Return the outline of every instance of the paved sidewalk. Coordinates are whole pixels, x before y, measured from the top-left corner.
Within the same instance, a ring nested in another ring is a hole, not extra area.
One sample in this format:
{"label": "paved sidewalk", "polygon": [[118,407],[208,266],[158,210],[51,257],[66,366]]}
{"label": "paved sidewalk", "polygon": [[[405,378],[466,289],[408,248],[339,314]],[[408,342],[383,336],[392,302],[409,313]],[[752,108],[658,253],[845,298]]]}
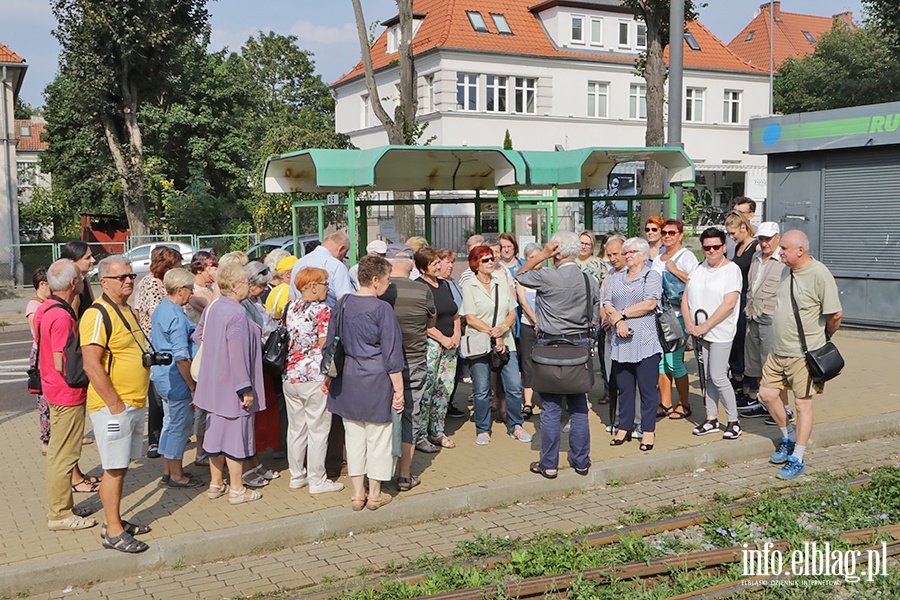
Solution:
{"label": "paved sidewalk", "polygon": [[[674,476],[665,476],[618,487],[603,486],[596,490],[538,501],[516,503],[452,518],[372,532],[356,532],[340,539],[317,541],[279,550],[261,550],[250,555],[209,564],[181,565],[177,568],[101,583],[87,589],[58,590],[29,596],[34,599],[136,599],[163,598],[167,600],[236,598],[284,590],[300,595],[325,582],[324,588],[338,586],[347,578],[359,582],[378,576],[366,574],[379,571],[389,564],[405,565],[419,557],[451,559],[457,541],[473,539],[478,532],[497,536],[528,537],[542,530],[555,529],[567,532],[586,526],[614,526],[627,508],[639,507],[649,511],[668,505],[686,502],[699,509],[719,490],[737,496],[751,497],[764,488],[794,486],[774,478],[775,469],[764,458],[751,461]],[[890,437],[820,449],[815,453],[813,470],[833,473],[854,472],[900,461],[900,448],[897,438]]]}

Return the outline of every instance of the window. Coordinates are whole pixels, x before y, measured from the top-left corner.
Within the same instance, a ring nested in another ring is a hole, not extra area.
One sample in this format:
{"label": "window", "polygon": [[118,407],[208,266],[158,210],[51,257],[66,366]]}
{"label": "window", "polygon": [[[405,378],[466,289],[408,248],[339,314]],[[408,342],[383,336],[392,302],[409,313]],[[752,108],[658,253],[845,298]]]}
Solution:
{"label": "window", "polygon": [[17,161],[16,165],[17,171],[17,187],[24,189],[34,188],[34,181],[37,169],[37,164],[33,163]]}
{"label": "window", "polygon": [[483,17],[480,12],[474,11],[467,11],[467,15],[473,28],[476,32],[489,33],[486,23]]}
{"label": "window", "polygon": [[387,34],[387,55],[398,51],[400,43],[400,34],[399,25],[388,28]]}
{"label": "window", "polygon": [[474,74],[458,73],[457,78],[457,110],[466,111],[477,111],[477,80],[478,76]]}
{"label": "window", "polygon": [[817,43],[814,37],[810,34],[810,32],[804,30],[802,33],[805,37],[809,43],[813,44]]}
{"label": "window", "polygon": [[536,79],[532,78],[515,77],[515,112],[520,113],[533,114],[536,112],[535,101],[535,89]]}
{"label": "window", "polygon": [[513,35],[509,25],[504,15],[500,14],[493,14],[492,12],[491,17],[497,30],[499,34]]}
{"label": "window", "polygon": [[698,43],[691,32],[685,30],[684,38],[689,47],[694,51],[700,51],[701,49]]}
{"label": "window", "polygon": [[608,95],[608,84],[601,82],[588,82],[588,106],[587,115],[590,117],[607,117]]}
{"label": "window", "polygon": [[571,19],[571,39],[572,43],[584,43],[584,18],[579,16],[573,16]]}
{"label": "window", "polygon": [[31,129],[30,125],[21,125],[19,128],[19,138],[31,138]]}
{"label": "window", "polygon": [[695,88],[686,88],[685,111],[685,120],[688,122],[703,122],[703,102],[704,90]]}
{"label": "window", "polygon": [[426,89],[425,92],[425,101],[424,112],[428,113],[436,111],[435,98],[434,75],[427,75],[424,79]]}
{"label": "window", "polygon": [[747,35],[745,39],[744,38],[744,43],[750,42],[753,38],[755,31],[756,30],[751,30]]}
{"label": "window", "polygon": [[724,123],[733,123],[735,124],[740,122],[740,91],[734,91],[726,90],[724,93],[723,120]]}
{"label": "window", "polygon": [[646,24],[642,23],[637,23],[636,40],[636,47],[644,49],[647,47],[647,28]]}
{"label": "window", "polygon": [[646,89],[646,85],[638,84],[631,84],[629,98],[629,118],[634,119],[647,119]]}
{"label": "window", "polygon": [[503,76],[495,76],[489,75],[486,79],[486,103],[485,110],[489,112],[507,112],[507,77]]}
{"label": "window", "polygon": [[624,21],[620,21],[619,24],[618,45],[621,47],[630,47],[630,22]]}
{"label": "window", "polygon": [[591,28],[590,41],[592,45],[602,45],[602,19],[597,18],[593,18],[590,20]]}
{"label": "window", "polygon": [[368,127],[370,123],[369,118],[370,111],[369,110],[369,98],[368,93],[360,97],[362,102],[361,107],[361,127]]}

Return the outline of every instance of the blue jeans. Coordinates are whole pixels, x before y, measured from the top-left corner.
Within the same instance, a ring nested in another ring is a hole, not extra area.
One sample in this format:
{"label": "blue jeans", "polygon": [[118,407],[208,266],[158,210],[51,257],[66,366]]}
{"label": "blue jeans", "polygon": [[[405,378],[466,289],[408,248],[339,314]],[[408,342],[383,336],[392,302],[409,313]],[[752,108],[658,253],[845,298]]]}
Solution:
{"label": "blue jeans", "polygon": [[[474,401],[474,414],[477,434],[491,432],[491,413],[489,397],[490,393],[490,369],[489,358],[486,356],[481,358],[470,360],[469,363],[472,380]],[[523,424],[521,409],[523,394],[519,371],[517,351],[511,351],[508,363],[501,369],[500,374],[506,395],[506,404],[507,408],[506,425],[510,433]]]}
{"label": "blue jeans", "polygon": [[158,451],[163,457],[169,460],[182,460],[186,444],[191,433],[193,422],[193,410],[190,405],[191,397],[183,399],[172,400],[163,398],[164,411]]}
{"label": "blue jeans", "polygon": [[566,395],[545,393],[541,392],[542,410],[540,415],[541,431],[541,444],[540,467],[546,470],[558,470],[560,443],[560,428],[562,405],[564,401],[570,414],[569,459],[576,469],[584,469],[590,467],[590,431],[588,421],[588,406],[586,394],[574,394]]}

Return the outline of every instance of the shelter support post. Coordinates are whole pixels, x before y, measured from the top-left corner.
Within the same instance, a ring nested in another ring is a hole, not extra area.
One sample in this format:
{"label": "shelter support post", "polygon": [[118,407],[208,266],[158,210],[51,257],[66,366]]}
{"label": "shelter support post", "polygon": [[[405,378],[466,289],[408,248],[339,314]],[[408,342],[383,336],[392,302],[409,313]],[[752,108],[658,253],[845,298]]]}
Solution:
{"label": "shelter support post", "polygon": [[475,195],[474,209],[475,229],[475,233],[480,235],[483,233],[482,228],[481,211],[480,190],[476,190]]}
{"label": "shelter support post", "polygon": [[558,188],[554,185],[552,188],[552,216],[550,226],[550,233],[551,235],[555,234],[558,230]]}
{"label": "shelter support post", "polygon": [[299,209],[296,198],[297,194],[293,193],[291,194],[292,216],[292,233],[294,245],[293,246],[295,253],[299,252]]}
{"label": "shelter support post", "polygon": [[324,213],[325,207],[320,204],[317,207],[317,225],[320,238],[324,236],[325,224]]}
{"label": "shelter support post", "polygon": [[[348,230],[350,249],[350,262],[351,266],[357,263],[358,248],[358,244],[360,236],[363,243],[368,243],[364,241],[367,237],[367,230],[360,235],[358,231],[356,208],[356,197],[355,188],[351,187],[348,190]],[[363,222],[367,225],[367,220],[363,218]]]}
{"label": "shelter support post", "polygon": [[429,244],[433,244],[432,235],[432,224],[431,207],[430,190],[426,190],[425,193],[424,216],[424,221],[425,237]]}
{"label": "shelter support post", "polygon": [[[588,195],[584,198],[584,206],[583,210],[584,220],[584,229],[589,231],[593,231],[593,203]],[[585,194],[589,194],[588,190]]]}
{"label": "shelter support post", "polygon": [[497,193],[497,198],[498,206],[497,204],[498,220],[498,232],[501,233],[506,231],[505,224],[504,206],[504,202],[505,198],[501,189],[498,188]]}

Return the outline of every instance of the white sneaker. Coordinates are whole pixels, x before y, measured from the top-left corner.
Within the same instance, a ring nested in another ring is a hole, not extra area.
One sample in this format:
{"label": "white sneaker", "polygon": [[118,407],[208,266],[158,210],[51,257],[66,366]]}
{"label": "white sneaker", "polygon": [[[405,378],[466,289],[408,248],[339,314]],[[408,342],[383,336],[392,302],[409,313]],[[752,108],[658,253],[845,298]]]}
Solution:
{"label": "white sneaker", "polygon": [[298,490],[308,485],[308,477],[304,476],[296,479],[292,478],[289,484],[289,489],[294,490]]}
{"label": "white sneaker", "polygon": [[322,485],[309,485],[309,493],[312,495],[341,491],[345,488],[344,484],[326,479]]}

